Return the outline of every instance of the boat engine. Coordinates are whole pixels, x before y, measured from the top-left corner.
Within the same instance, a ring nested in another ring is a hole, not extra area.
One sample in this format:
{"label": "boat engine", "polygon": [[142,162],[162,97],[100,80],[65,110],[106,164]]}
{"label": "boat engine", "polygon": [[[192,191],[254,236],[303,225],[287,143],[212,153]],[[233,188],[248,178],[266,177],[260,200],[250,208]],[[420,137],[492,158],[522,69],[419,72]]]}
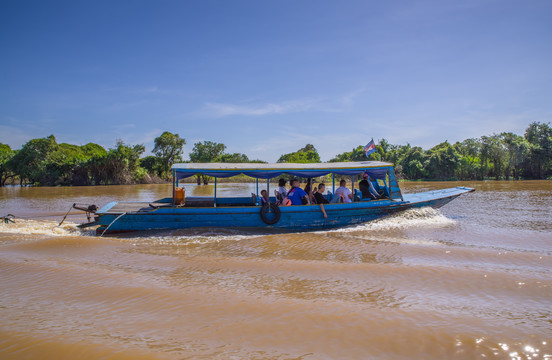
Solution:
{"label": "boat engine", "polygon": [[93,215],[98,209],[98,208],[95,204],[89,205],[83,204],[73,203],[72,207],[70,208],[61,221],[58,226],[61,226],[62,224],[65,220],[72,208],[86,212],[87,219],[90,224],[91,220],[91,219]]}

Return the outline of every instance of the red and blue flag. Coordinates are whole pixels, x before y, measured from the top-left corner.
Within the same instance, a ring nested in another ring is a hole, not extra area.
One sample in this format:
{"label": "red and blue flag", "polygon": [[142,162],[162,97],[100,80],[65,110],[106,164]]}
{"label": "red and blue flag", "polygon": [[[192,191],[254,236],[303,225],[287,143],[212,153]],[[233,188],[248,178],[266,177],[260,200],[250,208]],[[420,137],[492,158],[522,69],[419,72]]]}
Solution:
{"label": "red and blue flag", "polygon": [[365,147],[364,150],[367,157],[369,157],[369,155],[377,151],[376,150],[375,144],[373,138],[372,139]]}

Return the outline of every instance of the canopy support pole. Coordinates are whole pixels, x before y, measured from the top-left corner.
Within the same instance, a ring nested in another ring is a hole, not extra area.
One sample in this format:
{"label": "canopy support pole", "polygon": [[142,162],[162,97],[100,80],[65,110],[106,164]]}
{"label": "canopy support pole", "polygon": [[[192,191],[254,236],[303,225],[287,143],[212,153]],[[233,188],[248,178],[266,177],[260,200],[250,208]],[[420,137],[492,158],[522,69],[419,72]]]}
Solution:
{"label": "canopy support pole", "polygon": [[332,177],[333,189],[333,193],[335,196],[335,173],[332,173]]}
{"label": "canopy support pole", "polygon": [[270,180],[268,177],[267,180],[267,194],[270,198],[269,186],[269,182]]}
{"label": "canopy support pole", "polygon": [[354,200],[354,189],[355,179],[355,175],[351,175],[352,188],[351,191],[353,195],[353,202]]}
{"label": "canopy support pole", "polygon": [[176,188],[175,184],[176,174],[175,170],[173,170],[173,176],[172,193],[172,205],[174,208],[175,204],[175,188]]}
{"label": "canopy support pole", "polygon": [[260,179],[256,178],[256,196],[259,196],[259,180]]}
{"label": "canopy support pole", "polygon": [[308,198],[309,196],[309,201],[313,202],[312,201],[313,197],[313,178],[309,178],[308,180],[308,184],[310,184],[309,189]]}
{"label": "canopy support pole", "polygon": [[216,198],[217,200],[217,177],[215,177],[214,186],[214,207],[217,207]]}

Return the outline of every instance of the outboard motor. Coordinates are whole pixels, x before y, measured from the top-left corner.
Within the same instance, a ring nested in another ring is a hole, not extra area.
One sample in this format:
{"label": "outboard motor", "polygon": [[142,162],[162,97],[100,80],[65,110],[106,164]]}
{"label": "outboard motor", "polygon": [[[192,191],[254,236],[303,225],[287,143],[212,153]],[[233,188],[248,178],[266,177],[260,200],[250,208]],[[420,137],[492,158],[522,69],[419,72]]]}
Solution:
{"label": "outboard motor", "polygon": [[80,204],[74,203],[67,213],[65,215],[61,222],[60,222],[58,226],[61,226],[62,224],[65,220],[72,208],[86,212],[87,219],[89,223],[91,223],[91,219],[93,214],[98,210],[98,208],[95,204],[90,205]]}

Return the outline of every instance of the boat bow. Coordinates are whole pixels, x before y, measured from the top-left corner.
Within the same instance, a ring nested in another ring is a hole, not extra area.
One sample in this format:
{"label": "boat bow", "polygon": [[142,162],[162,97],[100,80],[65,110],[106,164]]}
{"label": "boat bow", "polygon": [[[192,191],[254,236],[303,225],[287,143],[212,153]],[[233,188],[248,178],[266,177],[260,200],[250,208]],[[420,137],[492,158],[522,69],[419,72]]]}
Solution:
{"label": "boat bow", "polygon": [[463,194],[476,191],[474,188],[464,187],[457,187],[451,188],[428,191],[417,193],[407,194],[403,194],[404,202],[412,204],[422,204],[422,206],[430,206],[436,208],[440,207],[444,205],[454,199]]}

